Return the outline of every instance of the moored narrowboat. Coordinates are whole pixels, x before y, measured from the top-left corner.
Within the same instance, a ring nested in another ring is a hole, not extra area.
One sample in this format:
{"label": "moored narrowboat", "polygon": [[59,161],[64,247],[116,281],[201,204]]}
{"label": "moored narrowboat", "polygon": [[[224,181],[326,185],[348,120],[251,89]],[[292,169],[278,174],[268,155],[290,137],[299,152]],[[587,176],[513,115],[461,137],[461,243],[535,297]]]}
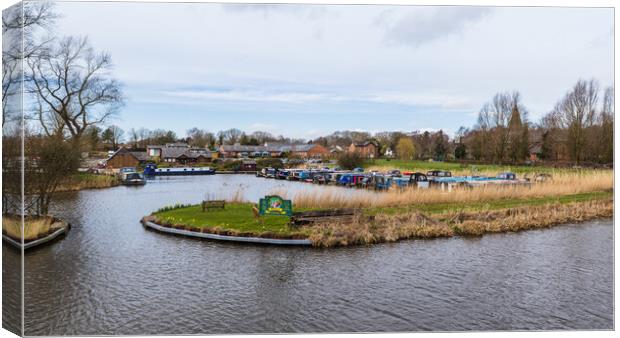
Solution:
{"label": "moored narrowboat", "polygon": [[136,186],[145,185],[146,181],[143,175],[137,172],[127,172],[129,173],[125,173],[122,177],[121,183],[124,185],[131,186]]}
{"label": "moored narrowboat", "polygon": [[154,164],[147,164],[144,170],[144,175],[149,176],[169,176],[192,175],[211,175],[215,174],[215,170],[209,167],[177,167],[163,168],[159,168]]}

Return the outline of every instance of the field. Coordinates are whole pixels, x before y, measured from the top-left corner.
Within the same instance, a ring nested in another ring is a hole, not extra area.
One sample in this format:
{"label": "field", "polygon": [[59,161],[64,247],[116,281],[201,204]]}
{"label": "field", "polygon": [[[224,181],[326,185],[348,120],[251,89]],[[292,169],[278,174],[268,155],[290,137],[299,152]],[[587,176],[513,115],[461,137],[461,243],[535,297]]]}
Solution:
{"label": "field", "polygon": [[530,176],[536,173],[551,173],[574,172],[583,171],[579,169],[558,169],[547,166],[517,166],[505,165],[483,164],[463,164],[450,162],[410,160],[388,159],[376,159],[367,162],[366,167],[367,170],[374,170],[385,171],[393,169],[398,169],[402,171],[416,171],[425,172],[429,170],[446,170],[450,171],[455,175],[469,175],[496,174],[500,172],[509,171],[523,175],[529,174]]}

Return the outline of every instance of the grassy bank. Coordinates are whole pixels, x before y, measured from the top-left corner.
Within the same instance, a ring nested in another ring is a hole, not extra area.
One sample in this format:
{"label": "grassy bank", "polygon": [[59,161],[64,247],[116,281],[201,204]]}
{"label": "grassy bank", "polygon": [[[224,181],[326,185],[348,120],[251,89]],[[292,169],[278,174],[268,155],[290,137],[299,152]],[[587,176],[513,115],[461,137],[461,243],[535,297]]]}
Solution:
{"label": "grassy bank", "polygon": [[591,169],[578,169],[564,168],[558,169],[547,166],[529,166],[507,165],[483,164],[465,164],[450,162],[433,162],[416,160],[384,159],[376,159],[368,162],[365,167],[369,170],[375,170],[384,171],[392,169],[398,169],[404,171],[416,171],[425,172],[429,170],[446,170],[451,171],[454,175],[491,174],[506,171],[511,171],[521,175],[532,175],[536,173],[566,173],[585,172],[596,171]]}
{"label": "grassy bank", "polygon": [[195,231],[228,235],[279,238],[308,238],[317,246],[327,247],[386,242],[409,238],[423,238],[446,237],[458,235],[481,235],[485,233],[515,231],[545,227],[563,223],[576,222],[603,217],[611,217],[613,213],[612,192],[591,192],[554,197],[546,197],[526,199],[509,199],[486,202],[463,202],[455,204],[424,204],[401,207],[368,208],[351,221],[333,221],[296,228],[289,226],[289,218],[280,216],[270,216],[255,218],[251,203],[229,203],[224,210],[210,210],[204,213],[198,205],[161,209],[146,218],[161,225]]}
{"label": "grassy bank", "polygon": [[[34,240],[48,235],[59,228],[63,223],[56,221],[54,218],[47,216],[42,217],[26,217],[24,224],[24,241],[26,242]],[[4,234],[17,241],[21,241],[21,218],[7,215],[2,215],[2,229]]]}
{"label": "grassy bank", "polygon": [[86,173],[76,173],[67,179],[67,181],[60,186],[57,191],[61,192],[72,191],[76,191],[86,189],[94,189],[111,187],[116,186],[120,184],[120,179],[116,176],[106,175],[102,175]]}

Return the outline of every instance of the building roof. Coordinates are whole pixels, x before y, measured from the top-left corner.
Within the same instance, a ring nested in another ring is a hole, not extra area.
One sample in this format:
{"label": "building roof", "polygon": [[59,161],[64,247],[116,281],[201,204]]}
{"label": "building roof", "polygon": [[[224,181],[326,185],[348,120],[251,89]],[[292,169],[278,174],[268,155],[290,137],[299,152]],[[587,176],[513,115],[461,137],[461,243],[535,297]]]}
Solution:
{"label": "building roof", "polygon": [[113,158],[117,155],[122,154],[129,154],[131,155],[139,161],[145,161],[149,159],[148,155],[146,152],[140,151],[134,151],[124,147],[120,147],[117,151],[112,154],[108,159],[108,161]]}
{"label": "building roof", "polygon": [[354,143],[354,146],[357,147],[365,147],[371,145],[377,146],[376,142],[372,141],[363,141],[365,142]]}
{"label": "building roof", "polygon": [[221,151],[228,152],[265,152],[263,151],[272,152],[306,152],[318,145],[316,144],[298,144],[276,143],[267,143],[263,146],[249,145],[241,145],[237,143],[233,145],[222,145],[220,148]]}

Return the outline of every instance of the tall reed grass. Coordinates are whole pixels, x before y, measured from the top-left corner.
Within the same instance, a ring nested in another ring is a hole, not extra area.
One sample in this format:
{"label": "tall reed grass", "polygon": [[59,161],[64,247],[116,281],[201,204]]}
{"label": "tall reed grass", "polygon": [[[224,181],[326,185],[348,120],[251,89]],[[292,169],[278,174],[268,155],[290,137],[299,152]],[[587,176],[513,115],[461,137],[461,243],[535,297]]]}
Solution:
{"label": "tall reed grass", "polygon": [[433,189],[426,189],[408,188],[403,190],[393,189],[387,192],[377,192],[363,190],[351,192],[344,189],[328,189],[318,192],[309,190],[298,192],[293,195],[283,190],[276,192],[292,199],[296,208],[358,208],[381,207],[393,207],[420,204],[443,203],[482,202],[503,199],[521,199],[547,197],[601,191],[608,191],[613,189],[613,171],[590,171],[586,173],[576,172],[556,173],[550,181],[533,183],[529,185],[495,185],[491,184],[470,189],[466,188],[455,189],[450,192]]}
{"label": "tall reed grass", "polygon": [[86,189],[95,189],[111,187],[118,185],[121,182],[117,176],[105,175],[90,174],[84,173],[79,173],[67,178],[58,188],[57,191],[76,191]]}
{"label": "tall reed grass", "polygon": [[[54,218],[45,216],[36,218],[30,217],[25,218],[24,231],[24,240],[29,241],[34,240],[42,236],[49,234],[54,229]],[[2,226],[3,232],[13,239],[21,242],[21,218],[3,215],[2,220]]]}

